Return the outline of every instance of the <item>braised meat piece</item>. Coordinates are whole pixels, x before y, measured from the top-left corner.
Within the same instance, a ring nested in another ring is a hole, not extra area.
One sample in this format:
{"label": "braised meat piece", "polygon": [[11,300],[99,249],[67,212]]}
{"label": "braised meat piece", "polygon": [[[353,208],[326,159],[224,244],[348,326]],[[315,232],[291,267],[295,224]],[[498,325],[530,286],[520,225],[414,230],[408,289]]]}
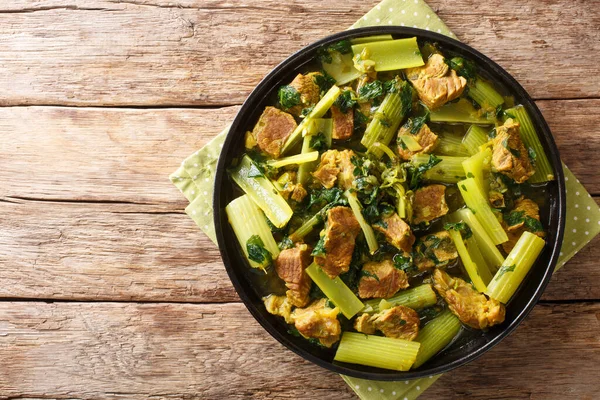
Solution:
{"label": "braised meat piece", "polygon": [[337,307],[333,309],[327,306],[328,299],[321,299],[315,301],[305,308],[296,308],[292,314],[292,318],[295,326],[299,333],[306,338],[313,338],[318,339],[323,346],[330,347],[339,340],[341,333],[341,326],[337,317],[339,310]]}
{"label": "braised meat piece", "polygon": [[356,317],[354,324],[354,329],[358,332],[363,333],[369,335],[375,334],[376,330],[373,324],[372,315],[364,313]]}
{"label": "braised meat piece", "polygon": [[331,188],[335,185],[336,181],[341,188],[346,189],[350,188],[354,179],[353,173],[354,169],[351,159],[355,154],[352,150],[345,150],[341,151],[335,150],[328,150],[321,155],[320,163],[316,170],[312,175],[326,188]]}
{"label": "braised meat piece", "polygon": [[391,260],[386,260],[379,262],[368,262],[363,266],[358,288],[359,296],[364,299],[369,298],[387,298],[391,297],[401,289],[407,288],[409,286],[407,277],[405,272],[396,268]]}
{"label": "braised meat piece", "polygon": [[496,128],[496,136],[493,140],[493,147],[492,166],[494,170],[503,174],[511,178],[518,183],[523,183],[533,175],[535,171],[530,161],[528,151],[521,140],[519,131],[520,127],[519,123],[509,118],[503,125]]}
{"label": "braised meat piece", "polygon": [[296,116],[300,115],[303,109],[313,107],[320,99],[320,88],[315,81],[315,76],[323,74],[316,72],[312,72],[305,75],[299,73],[290,84],[289,86],[293,87],[300,95],[300,104],[292,107],[287,111]]}
{"label": "braised meat piece", "polygon": [[433,220],[442,216],[446,215],[449,210],[445,198],[445,193],[446,187],[443,185],[437,184],[433,184],[417,189],[414,193],[413,206],[413,224],[428,223]]}
{"label": "braised meat piece", "polygon": [[373,326],[387,337],[408,340],[412,341],[418,336],[420,319],[417,312],[410,308],[400,305],[382,311],[374,315],[372,320]]}
{"label": "braised meat piece", "polygon": [[512,250],[518,240],[525,231],[529,231],[540,237],[544,237],[545,233],[540,222],[539,207],[535,202],[522,196],[515,201],[513,210],[509,213],[508,213],[503,222],[503,226],[507,233],[509,241],[501,244],[503,248],[508,254]]}
{"label": "braised meat piece", "polygon": [[265,109],[254,128],[252,134],[256,140],[258,146],[262,151],[275,158],[279,157],[283,146],[288,138],[297,126],[293,116],[274,107],[268,106]]}
{"label": "braised meat piece", "polygon": [[[423,153],[427,154],[433,151],[438,141],[438,135],[437,135],[431,131],[427,124],[423,124],[415,134],[412,133],[412,125],[408,124],[404,124],[400,129],[398,133],[398,153],[401,158],[406,161],[410,160],[412,156],[419,153]],[[417,141],[422,148],[421,150],[414,152],[408,150],[400,138],[407,135],[409,135]]]}
{"label": "braised meat piece", "polygon": [[406,75],[415,88],[421,101],[431,109],[435,109],[450,101],[459,97],[465,89],[467,82],[464,77],[458,76],[454,70],[449,70],[448,66],[445,62],[443,56],[439,54],[433,54],[422,67],[411,68],[406,70]]}
{"label": "braised meat piece", "polygon": [[324,272],[333,279],[340,274],[348,271],[355,245],[355,240],[361,229],[359,224],[350,208],[339,206],[328,209],[326,226],[324,236],[324,255],[315,256],[315,262],[320,265]]}
{"label": "braised meat piece", "polygon": [[288,249],[282,250],[275,262],[275,269],[279,277],[284,280],[288,289],[286,296],[293,305],[297,307],[303,307],[307,305],[309,300],[309,294],[312,281],[305,271],[311,262],[310,248],[305,244],[296,244],[296,247]]}
{"label": "braised meat piece", "polygon": [[333,122],[333,126],[332,139],[338,139],[343,140],[348,139],[352,136],[354,127],[354,113],[352,108],[348,109],[346,113],[344,113],[334,104],[330,109]]}
{"label": "braised meat piece", "polygon": [[271,294],[271,295],[264,297],[263,300],[266,310],[271,314],[283,317],[287,323],[293,323],[293,320],[291,316],[291,312],[292,304],[286,296],[279,296]]}
{"label": "braised meat piece", "polygon": [[374,229],[384,234],[387,241],[395,247],[406,252],[410,252],[415,239],[415,238],[410,229],[409,225],[400,218],[396,212],[387,217],[383,217],[379,223],[373,225]]}
{"label": "braised meat piece", "polygon": [[464,323],[469,326],[476,329],[484,329],[503,322],[505,317],[505,306],[496,300],[491,298],[488,299],[485,295],[476,291],[470,284],[459,278],[452,277],[445,272],[436,268],[433,275],[434,287],[448,305],[450,310]]}
{"label": "braised meat piece", "polygon": [[452,239],[447,231],[443,230],[435,233],[426,235],[418,240],[414,247],[413,256],[414,265],[418,267],[419,271],[424,271],[431,268],[443,266],[458,258],[457,250]]}

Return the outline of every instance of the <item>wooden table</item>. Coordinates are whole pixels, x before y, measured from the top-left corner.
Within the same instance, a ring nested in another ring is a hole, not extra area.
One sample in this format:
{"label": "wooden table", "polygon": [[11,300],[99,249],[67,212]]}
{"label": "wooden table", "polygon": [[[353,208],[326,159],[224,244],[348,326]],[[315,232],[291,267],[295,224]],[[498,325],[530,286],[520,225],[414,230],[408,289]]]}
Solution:
{"label": "wooden table", "polygon": [[[225,273],[216,248],[183,212],[186,202],[166,178],[188,154],[205,144],[230,121],[249,92],[270,69],[292,52],[325,35],[344,29],[375,5],[375,1],[349,0],[334,3],[317,1],[99,0],[4,0],[0,8],[0,297],[0,398],[215,398],[349,399],[355,396],[338,376],[303,361],[264,332],[240,302]],[[599,161],[600,147],[600,2],[596,0],[489,0],[431,0],[430,4],[462,40],[492,57],[516,77],[537,101],[554,134],[564,160],[594,196],[600,195]],[[600,242],[597,238],[554,277],[538,307],[516,332],[482,358],[445,376],[427,392],[427,398],[457,398],[600,399]]]}

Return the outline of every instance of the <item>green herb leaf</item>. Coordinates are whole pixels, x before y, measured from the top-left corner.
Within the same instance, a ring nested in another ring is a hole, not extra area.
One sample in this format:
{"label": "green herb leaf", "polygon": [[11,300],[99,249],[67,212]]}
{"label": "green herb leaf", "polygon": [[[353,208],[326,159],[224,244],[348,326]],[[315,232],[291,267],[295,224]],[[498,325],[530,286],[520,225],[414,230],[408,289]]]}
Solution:
{"label": "green herb leaf", "polygon": [[318,133],[310,137],[309,141],[309,145],[311,149],[321,151],[325,150],[329,147],[325,135],[321,132]]}
{"label": "green herb leaf", "polygon": [[534,218],[527,216],[524,219],[524,223],[527,229],[532,232],[543,232],[543,227],[540,221]]}
{"label": "green herb leaf", "polygon": [[475,64],[469,60],[465,59],[461,57],[455,57],[449,60],[445,58],[445,61],[451,69],[455,70],[458,75],[462,76],[468,80],[472,80],[476,78],[477,74],[477,68]]}
{"label": "green herb leaf", "polygon": [[268,266],[272,261],[272,256],[270,252],[265,248],[262,239],[257,235],[253,235],[247,240],[246,245],[248,253],[248,258],[256,263],[260,264],[264,267]]}
{"label": "green herb leaf", "polygon": [[327,73],[327,72],[323,70],[318,74],[313,75],[313,82],[318,85],[320,90],[321,94],[326,93],[336,82],[336,80]]}
{"label": "green herb leaf", "polygon": [[368,83],[358,89],[358,96],[361,101],[366,101],[377,98],[377,97],[382,96],[385,92],[382,82],[378,80]]}
{"label": "green herb leaf", "polygon": [[299,92],[293,87],[289,85],[286,85],[279,88],[278,94],[279,102],[283,109],[289,109],[301,103],[301,97]]}
{"label": "green herb leaf", "polygon": [[405,272],[406,273],[416,272],[418,269],[413,263],[411,258],[409,257],[404,256],[400,254],[395,254],[392,260],[395,268],[396,268]]}
{"label": "green herb leaf", "polygon": [[316,244],[312,252],[311,251],[311,256],[323,256],[326,254],[325,243],[325,236],[322,236]]}
{"label": "green herb leaf", "polygon": [[368,277],[373,278],[378,282],[380,281],[379,277],[377,275],[363,269],[362,271],[361,269],[361,277]]}
{"label": "green herb leaf", "polygon": [[524,222],[525,215],[525,211],[512,211],[509,213],[504,215],[504,220],[508,226],[513,226],[521,223]]}
{"label": "green herb leaf", "polygon": [[331,63],[332,61],[331,52],[338,52],[342,54],[352,53],[351,42],[346,39],[341,41],[334,43],[328,46],[323,46],[317,50],[317,56],[322,62],[327,63]]}
{"label": "green herb leaf", "polygon": [[463,239],[468,239],[473,235],[472,231],[468,225],[463,221],[456,223],[445,223],[444,225],[444,229],[447,230],[453,230],[457,231],[462,234]]}
{"label": "green herb leaf", "polygon": [[431,154],[427,163],[423,164],[419,164],[416,166],[412,164],[408,167],[408,171],[410,176],[409,187],[410,190],[414,190],[420,186],[423,174],[432,168],[436,165],[441,162],[441,159],[432,154]]}
{"label": "green herb leaf", "polygon": [[355,96],[353,92],[349,90],[344,90],[338,97],[335,102],[335,105],[339,108],[342,113],[346,114],[349,110],[353,108],[357,102]]}
{"label": "green herb leaf", "polygon": [[510,266],[502,266],[499,270],[497,274],[497,278],[499,278],[508,272],[512,272],[515,270],[516,266],[516,264],[514,264]]}

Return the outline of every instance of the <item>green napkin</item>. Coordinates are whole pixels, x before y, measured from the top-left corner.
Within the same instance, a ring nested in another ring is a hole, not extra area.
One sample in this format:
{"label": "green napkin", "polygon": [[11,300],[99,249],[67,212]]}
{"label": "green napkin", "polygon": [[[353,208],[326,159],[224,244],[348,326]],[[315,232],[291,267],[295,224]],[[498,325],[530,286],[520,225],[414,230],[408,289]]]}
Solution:
{"label": "green napkin", "polygon": [[[216,164],[229,128],[226,128],[210,142],[183,161],[178,169],[170,177],[171,182],[180,190],[190,203],[184,210],[212,240],[216,243],[212,204],[214,175]],[[556,270],[561,267],[600,232],[600,209],[590,195],[563,163],[567,192],[567,218],[565,230],[565,236]],[[383,0],[350,28],[355,28],[378,25],[390,25],[409,26],[437,32],[455,38],[457,38],[423,0]],[[411,400],[415,399],[442,375],[437,375],[421,379],[396,382],[371,381],[345,376],[341,376],[361,399],[388,399]]]}

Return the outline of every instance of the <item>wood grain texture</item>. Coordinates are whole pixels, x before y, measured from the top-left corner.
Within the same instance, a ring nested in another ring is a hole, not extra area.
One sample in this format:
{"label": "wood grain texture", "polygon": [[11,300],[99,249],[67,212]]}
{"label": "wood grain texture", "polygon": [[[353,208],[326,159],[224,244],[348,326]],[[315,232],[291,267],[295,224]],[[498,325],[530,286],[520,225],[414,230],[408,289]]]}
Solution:
{"label": "wood grain texture", "polygon": [[[228,2],[199,0],[172,1],[156,0],[102,1],[66,0],[20,1],[3,2],[0,8],[0,45],[3,61],[0,65],[0,105],[24,104],[117,105],[220,105],[241,103],[264,75],[291,53],[326,35],[346,29],[376,3],[356,0],[332,3],[315,0],[297,0],[285,2],[273,0],[254,1],[246,0]],[[430,4],[461,39],[496,60],[517,78],[535,98],[594,97],[600,93],[600,81],[589,78],[598,72],[596,56],[600,50],[600,9],[596,1],[545,1],[495,0],[486,2],[484,7],[477,1],[430,0]]]}
{"label": "wood grain texture", "polygon": [[[216,302],[239,301],[227,275],[216,247],[185,214],[172,213],[159,206],[127,204],[92,204],[26,201],[20,200],[16,202],[0,202],[0,272],[0,298],[62,299],[83,301],[90,300],[193,302]],[[600,299],[600,269],[596,266],[600,255],[600,236],[569,262],[552,280],[543,298],[547,300],[581,300]]]}
{"label": "wood grain texture", "polygon": [[[0,357],[12,363],[0,363],[0,393],[4,396],[92,398],[143,398],[262,399],[355,398],[339,377],[306,362],[268,336],[239,303],[201,305],[90,303],[0,303]],[[557,399],[595,399],[600,395],[598,361],[600,357],[600,304],[555,305],[539,305],[520,328],[500,345],[472,364],[445,376],[426,393],[429,399],[465,398],[482,399],[498,398]]]}
{"label": "wood grain texture", "polygon": [[[199,148],[225,127],[234,117],[239,107],[229,107],[214,109],[123,109],[48,107],[0,107],[0,130],[4,139],[0,142],[0,195],[6,197],[19,197],[48,200],[133,202],[147,204],[171,204],[174,211],[183,209],[186,201],[167,179],[168,175],[176,169],[181,160]],[[563,160],[591,193],[600,195],[600,177],[596,155],[600,153],[600,99],[565,101],[539,101],[538,103],[552,130]]]}

